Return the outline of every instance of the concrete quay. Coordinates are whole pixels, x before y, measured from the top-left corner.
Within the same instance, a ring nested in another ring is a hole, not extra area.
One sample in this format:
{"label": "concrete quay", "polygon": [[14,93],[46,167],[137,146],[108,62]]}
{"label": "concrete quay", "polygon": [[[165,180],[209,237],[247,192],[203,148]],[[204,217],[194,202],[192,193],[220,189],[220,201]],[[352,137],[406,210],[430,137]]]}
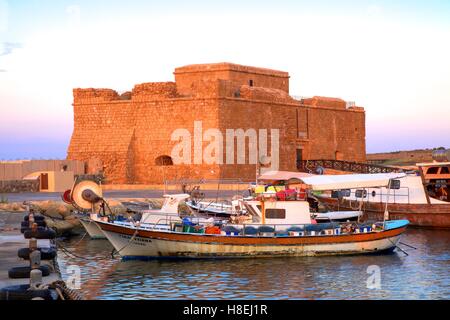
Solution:
{"label": "concrete quay", "polygon": [[[25,267],[30,265],[30,261],[22,259],[18,257],[18,249],[29,247],[29,239],[25,239],[23,235],[20,232],[20,223],[25,215],[23,212],[17,212],[13,213],[9,212],[0,212],[0,289],[5,287],[29,284],[31,279],[13,279],[9,278],[8,273],[9,269],[16,267]],[[58,265],[57,258],[50,260],[41,260],[41,266],[48,265],[51,271],[50,275],[42,277],[42,285],[48,285],[61,280],[61,276]],[[45,248],[54,247],[54,244],[52,240],[37,240],[38,247]]]}

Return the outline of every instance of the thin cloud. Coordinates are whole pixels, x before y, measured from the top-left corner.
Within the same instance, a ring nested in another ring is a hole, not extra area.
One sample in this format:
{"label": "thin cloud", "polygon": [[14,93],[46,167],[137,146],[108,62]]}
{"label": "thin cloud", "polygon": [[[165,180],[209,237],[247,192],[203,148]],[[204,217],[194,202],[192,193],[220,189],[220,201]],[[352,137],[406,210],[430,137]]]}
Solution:
{"label": "thin cloud", "polygon": [[22,44],[20,43],[7,42],[3,42],[2,47],[0,52],[0,56],[5,56],[10,54],[16,49],[22,48]]}

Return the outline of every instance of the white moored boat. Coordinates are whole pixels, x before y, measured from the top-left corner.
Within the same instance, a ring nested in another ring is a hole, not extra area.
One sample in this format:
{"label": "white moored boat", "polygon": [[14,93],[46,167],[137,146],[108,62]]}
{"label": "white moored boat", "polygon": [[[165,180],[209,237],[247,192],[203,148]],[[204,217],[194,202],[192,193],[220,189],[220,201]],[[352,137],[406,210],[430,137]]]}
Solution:
{"label": "white moored boat", "polygon": [[[417,163],[418,171],[403,174],[392,180],[392,184],[388,186],[365,186],[361,185],[356,188],[343,188],[334,194],[324,194],[317,198],[323,203],[334,210],[351,210],[360,207],[370,219],[379,219],[383,217],[386,205],[389,205],[391,217],[398,219],[406,219],[410,221],[411,226],[421,227],[450,229],[450,161],[443,162]],[[367,174],[353,174],[352,176],[355,180],[364,178]],[[330,182],[347,178],[344,176],[329,177]],[[450,150],[446,159],[450,160]]]}
{"label": "white moored boat", "polygon": [[93,221],[98,220],[100,220],[100,217],[96,214],[92,214],[90,215],[85,217],[83,216],[79,216],[79,220],[91,239],[104,239],[106,238],[104,234],[101,230]]}

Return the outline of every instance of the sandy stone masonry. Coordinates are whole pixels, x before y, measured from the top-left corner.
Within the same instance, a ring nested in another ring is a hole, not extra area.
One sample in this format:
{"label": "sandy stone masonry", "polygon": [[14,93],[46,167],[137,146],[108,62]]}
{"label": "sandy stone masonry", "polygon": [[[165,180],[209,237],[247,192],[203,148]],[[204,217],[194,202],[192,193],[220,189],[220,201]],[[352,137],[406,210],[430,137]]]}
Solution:
{"label": "sandy stone masonry", "polygon": [[[362,107],[348,107],[345,101],[335,98],[315,97],[298,101],[289,95],[289,73],[228,63],[187,65],[175,69],[175,82],[160,82],[137,84],[132,91],[120,95],[112,89],[74,89],[74,130],[68,150],[67,158],[88,161],[89,174],[103,169],[109,183],[161,183],[167,179],[232,178],[255,179],[255,164],[248,164],[248,144],[247,149],[247,165],[223,164],[161,165],[170,164],[172,148],[179,142],[171,141],[173,130],[186,127],[193,135],[194,121],[202,121],[203,132],[210,128],[219,128],[225,137],[225,129],[280,129],[280,170],[296,170],[296,159],[336,159],[358,161],[365,161],[365,113]],[[204,141],[203,148],[210,143]]]}

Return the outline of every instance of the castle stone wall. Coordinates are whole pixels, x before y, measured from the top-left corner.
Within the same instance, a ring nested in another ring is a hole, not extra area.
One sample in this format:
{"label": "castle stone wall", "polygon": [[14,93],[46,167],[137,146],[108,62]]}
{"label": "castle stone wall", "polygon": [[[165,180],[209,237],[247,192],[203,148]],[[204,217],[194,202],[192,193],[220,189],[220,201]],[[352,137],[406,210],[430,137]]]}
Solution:
{"label": "castle stone wall", "polygon": [[[202,134],[209,129],[218,129],[226,139],[227,129],[259,130],[264,128],[268,134],[268,157],[271,153],[271,129],[279,129],[279,170],[296,170],[297,153],[300,148],[303,159],[338,159],[356,161],[365,161],[365,110],[359,107],[347,108],[345,101],[336,98],[316,97],[299,101],[289,96],[289,76],[287,72],[223,63],[216,64],[184,66],[175,70],[175,82],[161,82],[137,84],[132,91],[120,95],[112,89],[74,89],[74,130],[68,151],[68,159],[87,161],[89,173],[94,173],[101,166],[108,183],[162,183],[166,180],[183,179],[213,179],[236,178],[250,180],[255,178],[256,165],[249,163],[251,148],[246,144],[246,164],[225,164],[225,156],[220,163],[207,163],[202,159],[195,161],[196,147],[194,140],[194,125],[201,123]],[[178,129],[191,135],[190,144],[191,164],[177,163],[161,166],[161,159],[172,159],[172,150],[181,142],[171,137]],[[199,147],[204,151],[211,142],[204,140]],[[235,144],[235,156],[238,151]]]}

